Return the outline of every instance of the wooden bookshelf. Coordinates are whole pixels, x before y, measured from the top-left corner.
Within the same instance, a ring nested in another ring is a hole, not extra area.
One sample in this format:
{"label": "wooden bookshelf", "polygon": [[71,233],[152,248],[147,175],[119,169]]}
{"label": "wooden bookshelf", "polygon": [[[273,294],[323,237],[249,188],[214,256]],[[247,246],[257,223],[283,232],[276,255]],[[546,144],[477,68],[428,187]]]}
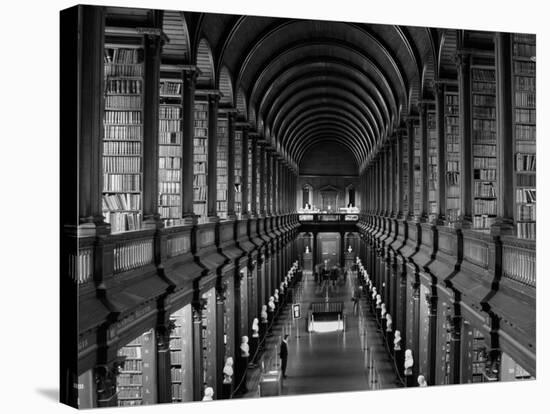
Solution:
{"label": "wooden bookshelf", "polygon": [[408,212],[409,208],[409,198],[408,200],[409,194],[409,170],[408,141],[408,137],[402,137],[402,152],[403,150],[402,159],[402,186],[403,208],[403,212]]}
{"label": "wooden bookshelf", "polygon": [[217,156],[216,195],[216,206],[217,214],[220,219],[227,219],[227,215],[228,207],[227,205],[228,181],[228,119],[226,113],[221,113],[218,115],[217,126]]}
{"label": "wooden bookshelf", "polygon": [[159,125],[159,181],[158,188],[159,194],[158,211],[166,227],[183,224],[182,211],[182,195],[181,191],[182,173],[182,151],[183,129],[183,98],[182,91],[183,85],[181,79],[167,78],[161,78],[160,82]]}
{"label": "wooden bookshelf", "polygon": [[234,207],[237,218],[241,219],[242,209],[242,145],[242,130],[235,130],[234,141],[235,150],[234,163],[234,175],[235,197]]}
{"label": "wooden bookshelf", "polygon": [[513,34],[512,47],[513,97],[513,122],[515,157],[515,217],[517,234],[518,238],[535,239],[536,235],[536,62],[536,48],[535,35],[519,34]]}
{"label": "wooden bookshelf", "polygon": [[497,150],[496,127],[496,96],[495,71],[493,66],[478,66],[472,65],[471,73],[472,89],[472,145],[473,167],[473,212],[472,217],[474,229],[489,229],[494,222],[497,212]]}
{"label": "wooden bookshelf", "polygon": [[428,109],[427,114],[427,133],[428,155],[428,215],[433,216],[438,214],[438,155],[438,136],[436,120],[436,114],[435,109]]}
{"label": "wooden bookshelf", "polygon": [[208,386],[214,388],[216,397],[216,379],[218,374],[216,370],[216,300],[215,289],[213,288],[201,296],[207,300],[206,307],[203,312],[201,333],[202,332],[201,344],[203,349],[203,389]]}
{"label": "wooden bookshelf", "polygon": [[171,372],[172,394],[172,402],[184,402],[193,400],[193,386],[192,333],[191,305],[187,305],[169,316],[175,327],[170,334],[170,350]]}
{"label": "wooden bookshelf", "polygon": [[140,229],[142,225],[142,206],[143,118],[144,51],[142,45],[125,45],[121,48],[109,43],[104,46],[104,105],[103,122],[104,126],[102,166],[103,177],[102,210],[106,222],[110,223],[112,233],[116,233]]}
{"label": "wooden bookshelf", "polygon": [[208,103],[205,101],[199,101],[197,96],[194,105],[194,138],[193,161],[193,204],[194,214],[198,216],[198,222],[200,223],[205,221],[207,217],[207,174],[208,170],[207,166],[208,152]]}
{"label": "wooden bookshelf", "polygon": [[248,165],[248,198],[247,202],[248,204],[247,211],[251,212],[252,196],[252,176],[253,178],[252,164],[253,150],[252,139],[249,139],[248,142],[248,161],[247,159]]}
{"label": "wooden bookshelf", "polygon": [[458,221],[461,213],[460,182],[460,176],[461,166],[460,162],[461,148],[459,121],[459,98],[457,88],[451,89],[450,85],[446,85],[444,95],[445,150],[446,164],[445,178],[446,180],[446,219],[449,224]]}
{"label": "wooden bookshelf", "polygon": [[152,404],[157,402],[155,397],[156,391],[156,377],[155,350],[154,331],[151,329],[118,350],[117,355],[125,358],[123,366],[116,378],[117,388],[117,398],[119,406],[131,406]]}
{"label": "wooden bookshelf", "polygon": [[256,207],[258,214],[260,211],[260,204],[261,186],[260,188],[261,180],[260,181],[261,174],[265,173],[262,171],[260,171],[261,161],[261,155],[260,146],[256,144],[256,152],[254,156],[256,157],[256,167],[258,171],[256,175],[256,184],[255,182],[256,190]]}
{"label": "wooden bookshelf", "polygon": [[421,145],[420,126],[416,123],[413,128],[414,137],[413,160],[413,172],[414,194],[413,207],[415,216],[419,216],[421,213],[422,193],[421,182],[422,184],[421,169]]}

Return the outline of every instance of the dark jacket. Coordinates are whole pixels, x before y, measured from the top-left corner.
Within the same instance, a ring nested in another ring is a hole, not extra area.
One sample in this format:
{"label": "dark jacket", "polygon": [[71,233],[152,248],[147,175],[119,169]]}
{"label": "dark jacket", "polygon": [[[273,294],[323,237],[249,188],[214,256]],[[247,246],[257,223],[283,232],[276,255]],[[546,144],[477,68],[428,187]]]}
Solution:
{"label": "dark jacket", "polygon": [[280,347],[280,351],[279,355],[281,359],[286,359],[288,356],[288,349],[287,344],[283,341],[282,340]]}

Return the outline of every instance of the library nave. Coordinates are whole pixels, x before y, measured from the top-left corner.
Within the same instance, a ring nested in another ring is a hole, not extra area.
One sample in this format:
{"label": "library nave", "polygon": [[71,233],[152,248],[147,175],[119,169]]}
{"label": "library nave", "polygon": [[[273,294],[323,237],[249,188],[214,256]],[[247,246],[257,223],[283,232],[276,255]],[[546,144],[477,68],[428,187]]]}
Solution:
{"label": "library nave", "polygon": [[527,380],[536,378],[536,36],[527,34],[117,7],[80,5],[61,11],[61,193],[66,202],[61,203],[61,401],[77,408],[129,406],[333,392]]}

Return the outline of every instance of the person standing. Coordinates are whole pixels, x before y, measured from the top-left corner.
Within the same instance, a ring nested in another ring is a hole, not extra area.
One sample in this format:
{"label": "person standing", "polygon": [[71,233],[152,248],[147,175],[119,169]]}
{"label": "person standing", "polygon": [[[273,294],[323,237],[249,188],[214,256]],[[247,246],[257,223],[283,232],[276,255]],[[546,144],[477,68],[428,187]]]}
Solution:
{"label": "person standing", "polygon": [[285,334],[281,343],[280,347],[280,351],[279,355],[281,359],[282,369],[283,378],[287,378],[286,373],[287,364],[288,356],[288,339],[289,335]]}

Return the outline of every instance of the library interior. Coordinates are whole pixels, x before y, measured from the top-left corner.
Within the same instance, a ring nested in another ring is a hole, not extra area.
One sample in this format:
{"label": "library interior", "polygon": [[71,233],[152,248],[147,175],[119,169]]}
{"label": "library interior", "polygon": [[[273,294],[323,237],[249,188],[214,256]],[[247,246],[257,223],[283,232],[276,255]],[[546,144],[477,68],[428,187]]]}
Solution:
{"label": "library interior", "polygon": [[79,5],[60,12],[61,146],[61,191],[75,200],[61,205],[61,401],[79,408],[141,405],[326,392],[527,380],[536,378],[536,91],[536,36],[527,34],[133,8]]}

